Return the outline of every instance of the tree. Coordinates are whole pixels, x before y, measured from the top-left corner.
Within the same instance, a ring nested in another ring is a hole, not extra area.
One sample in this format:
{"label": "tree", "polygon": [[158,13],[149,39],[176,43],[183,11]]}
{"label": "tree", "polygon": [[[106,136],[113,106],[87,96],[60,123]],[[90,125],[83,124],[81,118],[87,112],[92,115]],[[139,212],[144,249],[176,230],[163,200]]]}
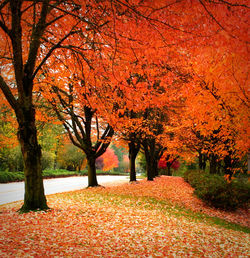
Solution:
{"label": "tree", "polygon": [[59,166],[68,170],[80,171],[85,163],[85,167],[86,166],[85,159],[86,161],[86,157],[82,151],[71,143],[69,143],[63,146],[63,148],[60,148],[58,155],[57,161]]}
{"label": "tree", "polygon": [[[86,155],[88,167],[88,186],[90,187],[98,186],[96,171],[96,159],[104,154],[111,142],[114,131],[110,125],[98,120],[97,113],[87,104],[88,100],[87,97],[83,98],[84,93],[74,90],[75,85],[71,84],[66,88],[63,90],[53,85],[53,92],[54,94],[50,102],[59,119],[62,123],[69,136],[70,139],[74,145],[82,150]],[[94,119],[94,125],[92,124]]]}
{"label": "tree", "polygon": [[77,33],[77,25],[80,21],[74,18],[79,15],[79,5],[73,1],[22,1],[24,0],[10,1],[2,1],[0,5],[1,19],[0,18],[1,37],[0,45],[1,53],[1,64],[0,87],[11,108],[14,110],[18,125],[18,139],[20,143],[24,162],[25,186],[25,192],[24,203],[21,210],[26,211],[40,209],[48,209],[43,187],[41,163],[41,148],[38,143],[37,136],[34,101],[33,97],[34,89],[34,83],[38,77],[42,67],[46,62],[48,63],[52,53],[69,43],[73,35]]}
{"label": "tree", "polygon": [[[226,93],[237,90],[237,94],[228,94],[235,97],[232,106],[236,114],[244,105],[244,111],[248,111],[249,103],[246,89],[241,85],[247,85],[247,75],[248,66],[246,61],[248,54],[248,2],[244,0],[231,2],[227,1],[207,1],[203,0],[167,2],[162,0],[156,1],[149,0],[139,1],[135,0],[103,1],[66,1],[47,0],[43,1],[5,0],[0,5],[0,17],[1,37],[0,46],[1,66],[0,87],[5,97],[15,113],[18,124],[18,137],[24,158],[25,168],[25,198],[22,210],[47,209],[41,174],[41,149],[37,140],[37,129],[35,124],[34,87],[43,80],[46,69],[62,64],[61,56],[71,59],[72,53],[79,55],[90,67],[94,64],[97,77],[93,75],[91,83],[94,89],[100,90],[103,85],[102,81],[104,77],[108,78],[110,90],[104,91],[97,105],[111,95],[117,94],[124,89],[129,100],[126,104],[129,111],[134,104],[144,102],[145,98],[150,100],[154,107],[160,107],[162,102],[156,97],[150,96],[150,92],[155,84],[155,75],[164,70],[161,80],[170,85],[173,78],[170,73],[178,72],[182,69],[188,70],[194,81],[204,81],[210,85],[218,84],[219,97]],[[242,146],[246,152],[246,145],[244,135],[245,128],[236,122],[246,118],[241,111],[240,116],[236,115],[233,123],[227,118],[229,128],[236,128],[240,133],[234,142],[238,152]],[[136,91],[127,81],[135,71],[145,76],[146,80],[140,82]],[[192,92],[197,100],[196,90],[190,85],[182,93],[184,98]],[[205,128],[211,131],[218,120],[206,124]],[[102,109],[109,110],[110,102],[105,106],[101,104]],[[65,76],[61,69],[57,78]],[[135,113],[143,106],[138,104]],[[221,99],[217,99],[214,110]],[[227,70],[229,64],[233,64],[231,69]],[[116,103],[112,102],[111,111]],[[110,123],[107,112],[106,120]],[[42,66],[47,68],[41,72]],[[230,84],[226,83],[230,77]],[[239,62],[241,67],[236,67]],[[92,106],[92,110],[97,109]]]}

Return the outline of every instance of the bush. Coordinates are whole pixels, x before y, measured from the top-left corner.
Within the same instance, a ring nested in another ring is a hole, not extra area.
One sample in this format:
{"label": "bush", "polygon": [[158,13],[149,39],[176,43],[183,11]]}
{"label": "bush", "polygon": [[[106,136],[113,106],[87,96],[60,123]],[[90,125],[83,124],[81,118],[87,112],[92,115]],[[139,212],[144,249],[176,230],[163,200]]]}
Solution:
{"label": "bush", "polygon": [[249,203],[250,193],[250,185],[248,181],[233,181],[232,184],[233,188],[237,191],[238,201],[239,202],[239,206],[244,206],[244,205]]}
{"label": "bush", "polygon": [[190,171],[186,171],[184,174],[184,178],[186,182],[187,182],[194,188],[198,187],[201,183],[203,181],[207,179],[205,179],[207,174],[203,171],[196,170],[192,170]]}
{"label": "bush", "polygon": [[195,188],[194,194],[201,199],[206,203],[216,208],[227,210],[234,210],[245,205],[249,202],[250,190],[250,186],[248,182],[238,181],[234,181],[229,183],[225,180],[223,176],[215,175],[208,174],[204,172],[194,171],[189,171],[184,174],[184,178],[191,186]]}
{"label": "bush", "polygon": [[42,173],[43,178],[53,178],[62,177],[75,176],[79,175],[79,173],[75,171],[70,171],[63,169],[52,170],[51,168],[51,170],[47,169],[49,170],[44,170]]}
{"label": "bush", "polygon": [[238,205],[237,200],[237,194],[233,189],[231,184],[227,183],[225,179],[219,176],[215,175],[211,176],[207,176],[203,183],[197,186],[195,189],[194,193],[205,202],[210,205],[214,206],[215,208],[219,208],[228,210],[232,209],[236,209]]}
{"label": "bush", "polygon": [[14,172],[0,171],[0,183],[4,183],[13,182],[23,181],[24,180],[24,176],[23,172]]}

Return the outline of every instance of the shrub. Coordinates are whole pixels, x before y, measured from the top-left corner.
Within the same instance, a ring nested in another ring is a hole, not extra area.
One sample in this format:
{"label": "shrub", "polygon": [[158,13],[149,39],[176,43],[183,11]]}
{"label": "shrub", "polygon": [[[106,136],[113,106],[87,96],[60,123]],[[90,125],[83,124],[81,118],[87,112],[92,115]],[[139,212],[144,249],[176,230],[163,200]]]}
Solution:
{"label": "shrub", "polygon": [[205,179],[208,174],[206,172],[197,170],[187,170],[189,171],[185,171],[184,176],[184,180],[189,183],[192,187],[196,188],[197,187],[201,184],[202,181],[207,180]]}
{"label": "shrub", "polygon": [[51,169],[47,169],[49,170],[45,170],[42,172],[43,178],[52,178],[63,177],[74,176],[79,175],[79,173],[75,171],[70,171],[63,169],[57,169],[55,170]]}
{"label": "shrub", "polygon": [[185,181],[189,183],[188,178],[188,176],[191,172],[191,170],[186,170],[183,174],[184,181]]}
{"label": "shrub", "polygon": [[184,174],[184,178],[191,186],[195,188],[194,194],[201,199],[206,203],[214,207],[226,210],[234,210],[249,203],[250,189],[250,184],[246,181],[234,181],[229,183],[225,180],[223,176],[215,175],[208,174],[204,172],[194,171],[189,171]]}
{"label": "shrub", "polygon": [[238,198],[239,206],[244,206],[244,205],[249,203],[250,195],[250,185],[248,181],[233,181],[232,183],[232,187],[236,190]]}
{"label": "shrub", "polygon": [[217,208],[220,208],[228,210],[229,209],[233,209],[237,208],[237,199],[236,194],[233,189],[231,185],[232,184],[227,183],[225,179],[222,177],[215,175],[212,176],[210,175],[206,177],[206,180],[196,188],[195,189],[194,193],[205,202],[208,204],[213,206]]}
{"label": "shrub", "polygon": [[4,183],[13,182],[22,181],[24,180],[24,176],[23,172],[14,172],[0,171],[0,183]]}

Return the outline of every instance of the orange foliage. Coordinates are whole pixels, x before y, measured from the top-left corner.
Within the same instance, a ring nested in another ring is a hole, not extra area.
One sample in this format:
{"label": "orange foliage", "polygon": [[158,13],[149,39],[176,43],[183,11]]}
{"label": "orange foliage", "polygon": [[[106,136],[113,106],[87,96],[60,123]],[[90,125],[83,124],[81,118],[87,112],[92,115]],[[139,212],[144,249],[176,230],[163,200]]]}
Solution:
{"label": "orange foliage", "polygon": [[[148,0],[142,1],[133,0],[129,2],[125,1],[76,1],[75,15],[65,15],[62,9],[53,8],[47,18],[48,26],[43,36],[43,47],[39,48],[37,67],[55,45],[67,35],[44,63],[41,71],[37,71],[39,75],[36,79],[36,91],[43,90],[49,101],[54,98],[49,86],[55,85],[63,90],[70,83],[74,84],[75,102],[90,105],[102,117],[118,130],[133,130],[142,129],[149,135],[151,131],[140,118],[132,121],[125,116],[127,110],[142,112],[147,108],[167,109],[168,122],[165,135],[158,140],[165,143],[170,152],[186,153],[184,148],[176,150],[176,146],[183,145],[178,136],[185,131],[188,135],[194,123],[204,135],[210,135],[212,130],[223,127],[220,133],[224,141],[231,137],[233,131],[239,132],[234,137],[234,145],[240,156],[249,149],[248,117],[249,105],[247,88],[248,82],[248,51],[246,42],[249,42],[248,27],[248,1],[241,0],[239,5],[226,2],[192,1],[177,1],[172,3],[161,0],[157,1]],[[11,58],[11,51],[6,51],[9,40],[5,30],[1,30],[2,39],[0,43],[1,54],[0,65],[6,69],[1,74],[8,84],[14,79],[13,66],[9,62]],[[24,50],[28,49],[32,27],[28,21],[32,16],[29,1],[24,1],[22,6],[23,14],[22,26]],[[0,19],[6,19],[5,25],[10,28],[7,5],[3,5],[1,11],[5,15]],[[217,98],[210,90],[199,87],[204,82],[210,86],[215,85]],[[225,156],[224,146],[218,146],[212,150]],[[28,52],[23,50],[23,63],[28,60]],[[170,131],[177,136],[168,143]],[[36,3],[37,13],[41,12],[41,3]],[[180,104],[186,106],[186,113],[179,109]],[[12,87],[13,96],[17,94],[16,88]],[[39,110],[37,117],[43,118]],[[53,18],[61,16],[57,21]],[[76,19],[77,15],[84,18]],[[34,16],[35,22],[39,16]],[[159,88],[155,85],[159,81]]]}

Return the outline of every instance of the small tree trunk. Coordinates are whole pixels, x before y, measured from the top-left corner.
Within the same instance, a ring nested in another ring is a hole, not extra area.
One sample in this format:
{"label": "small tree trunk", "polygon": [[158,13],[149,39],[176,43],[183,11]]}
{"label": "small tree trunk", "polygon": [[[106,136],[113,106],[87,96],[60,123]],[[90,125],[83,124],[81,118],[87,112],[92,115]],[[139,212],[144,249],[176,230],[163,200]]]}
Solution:
{"label": "small tree trunk", "polygon": [[206,154],[203,154],[203,159],[202,168],[205,172],[206,166],[207,157]]}
{"label": "small tree trunk", "polygon": [[44,210],[48,209],[46,198],[44,193],[44,189],[42,176],[41,157],[41,148],[37,140],[37,132],[35,124],[35,113],[33,108],[30,112],[24,112],[25,115],[23,121],[18,120],[19,124],[18,137],[21,147],[23,158],[24,165],[25,185],[25,190],[24,203],[20,211],[25,212],[39,209]]}
{"label": "small tree trunk", "polygon": [[171,163],[169,162],[167,162],[167,175],[170,176],[171,176]]}
{"label": "small tree trunk", "polygon": [[53,164],[54,162],[53,166],[54,170],[56,169],[57,165],[58,152],[59,146],[59,141],[57,138],[56,144],[55,155],[54,160]]}
{"label": "small tree trunk", "polygon": [[154,172],[152,166],[153,165],[149,162],[146,162],[147,177],[148,182],[149,181],[153,181],[154,179]]}
{"label": "small tree trunk", "polygon": [[99,186],[97,181],[96,170],[95,162],[95,158],[91,157],[87,157],[88,169],[88,187],[94,187]]}
{"label": "small tree trunk", "polygon": [[151,140],[145,140],[143,144],[145,156],[146,162],[147,180],[149,181],[153,181],[154,179],[154,178],[158,172],[157,170],[158,166],[157,161],[155,158],[155,140],[153,139]]}
{"label": "small tree trunk", "polygon": [[203,156],[201,152],[202,151],[197,152],[199,153],[199,158],[198,156],[199,160],[199,169],[202,170],[203,168]]}

